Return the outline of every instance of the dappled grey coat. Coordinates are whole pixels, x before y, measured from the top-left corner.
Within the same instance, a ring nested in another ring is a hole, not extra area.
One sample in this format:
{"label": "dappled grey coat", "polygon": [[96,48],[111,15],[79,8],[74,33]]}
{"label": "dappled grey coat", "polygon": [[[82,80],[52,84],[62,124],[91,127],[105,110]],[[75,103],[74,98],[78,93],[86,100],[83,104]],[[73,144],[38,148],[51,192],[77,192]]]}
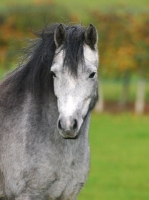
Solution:
{"label": "dappled grey coat", "polygon": [[80,25],[70,26],[56,24],[37,34],[40,38],[32,43],[32,47],[27,56],[27,62],[12,72],[0,85],[0,198],[11,200],[75,200],[87,177],[89,169],[89,156],[88,133],[90,114],[97,100],[97,75],[98,57],[96,45],[97,43],[97,35],[96,30],[92,24],[86,29]]}

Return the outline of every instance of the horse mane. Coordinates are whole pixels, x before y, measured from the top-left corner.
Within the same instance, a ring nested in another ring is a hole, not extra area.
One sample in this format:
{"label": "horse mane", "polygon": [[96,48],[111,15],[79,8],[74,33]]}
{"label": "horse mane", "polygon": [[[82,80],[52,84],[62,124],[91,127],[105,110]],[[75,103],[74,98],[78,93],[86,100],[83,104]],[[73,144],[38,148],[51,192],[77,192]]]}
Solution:
{"label": "horse mane", "polygon": [[[21,65],[10,74],[2,83],[3,86],[11,87],[11,93],[15,94],[19,94],[25,90],[31,91],[35,96],[43,95],[44,94],[48,94],[53,91],[53,80],[52,76],[51,69],[52,64],[55,53],[56,47],[54,40],[54,33],[59,24],[55,24],[49,27],[48,27],[43,30],[36,33],[37,38],[31,42],[31,47],[27,54],[25,55],[25,59],[26,63]],[[77,68],[79,63],[83,61],[84,58],[83,49],[85,28],[80,25],[63,25],[66,31],[66,39],[62,47],[66,52],[64,60],[64,66],[65,63],[72,75],[77,76]]]}

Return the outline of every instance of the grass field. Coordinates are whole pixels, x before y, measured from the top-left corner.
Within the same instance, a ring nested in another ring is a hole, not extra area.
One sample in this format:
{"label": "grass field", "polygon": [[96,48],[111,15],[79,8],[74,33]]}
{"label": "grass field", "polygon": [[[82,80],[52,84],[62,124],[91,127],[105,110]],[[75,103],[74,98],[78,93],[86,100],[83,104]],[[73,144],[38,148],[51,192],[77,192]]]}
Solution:
{"label": "grass field", "polygon": [[129,114],[118,115],[114,115],[104,114],[100,115],[94,114],[91,121],[90,135],[91,153],[91,169],[89,177],[87,182],[78,199],[81,200],[86,200],[90,199],[95,200],[149,200],[149,117],[145,116],[141,117]]}
{"label": "grass field", "polygon": [[[122,81],[116,81],[113,79],[109,79],[107,80],[103,80],[102,85],[103,95],[105,100],[107,101],[116,102],[114,101],[119,101],[122,91]],[[132,78],[132,82],[131,80],[129,87],[128,102],[134,102],[136,98],[137,90],[138,86],[138,82],[136,79],[135,82]],[[145,93],[145,101],[148,102],[149,102],[149,82],[147,81],[146,80]]]}

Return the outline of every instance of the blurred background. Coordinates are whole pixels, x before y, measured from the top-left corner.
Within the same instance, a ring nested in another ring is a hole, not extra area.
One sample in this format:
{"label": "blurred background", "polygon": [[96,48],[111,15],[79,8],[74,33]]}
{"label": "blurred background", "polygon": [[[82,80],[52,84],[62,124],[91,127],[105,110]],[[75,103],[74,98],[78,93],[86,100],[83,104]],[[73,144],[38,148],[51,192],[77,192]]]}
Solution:
{"label": "blurred background", "polygon": [[92,0],[73,0],[69,1],[63,0],[0,0],[0,79],[4,78],[7,72],[16,68],[22,55],[22,50],[27,44],[26,38],[35,38],[33,31],[41,29],[50,24],[55,22],[80,24],[87,26],[91,23],[95,25],[99,34],[99,52],[100,56],[99,79],[99,92],[100,98],[92,116],[90,132],[89,136],[91,147],[91,168],[88,180],[84,188],[77,199],[82,200],[148,200],[149,198],[149,0]]}

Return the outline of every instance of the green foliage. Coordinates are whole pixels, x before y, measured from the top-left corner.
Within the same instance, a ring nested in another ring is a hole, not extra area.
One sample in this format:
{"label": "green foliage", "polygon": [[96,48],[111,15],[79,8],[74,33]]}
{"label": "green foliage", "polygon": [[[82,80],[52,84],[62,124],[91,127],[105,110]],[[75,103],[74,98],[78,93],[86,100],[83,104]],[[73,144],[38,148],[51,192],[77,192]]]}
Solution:
{"label": "green foliage", "polygon": [[115,11],[111,9],[110,12],[102,13],[97,10],[93,12],[94,19],[94,23],[95,23],[99,32],[99,47],[101,59],[101,72],[102,76],[121,77],[127,71],[129,71],[129,74],[136,73],[140,73],[140,70],[144,75],[148,76],[149,74],[148,68],[149,64],[149,29],[148,23],[149,13],[140,13],[137,15],[131,10],[127,8],[123,9],[121,7]]}
{"label": "green foliage", "polygon": [[149,143],[149,135],[148,116],[141,117],[132,115],[128,114],[118,115],[112,115],[104,114],[100,115],[96,114],[93,114],[91,122],[90,134],[89,135],[91,147],[91,168],[89,177],[86,185],[85,186],[78,199],[83,200],[89,199],[96,200],[100,199],[103,200],[129,200],[127,199],[136,200],[145,200],[149,199],[149,186],[148,182],[149,178],[149,173],[148,169],[149,163],[148,156],[149,158],[149,153],[148,149]]}

